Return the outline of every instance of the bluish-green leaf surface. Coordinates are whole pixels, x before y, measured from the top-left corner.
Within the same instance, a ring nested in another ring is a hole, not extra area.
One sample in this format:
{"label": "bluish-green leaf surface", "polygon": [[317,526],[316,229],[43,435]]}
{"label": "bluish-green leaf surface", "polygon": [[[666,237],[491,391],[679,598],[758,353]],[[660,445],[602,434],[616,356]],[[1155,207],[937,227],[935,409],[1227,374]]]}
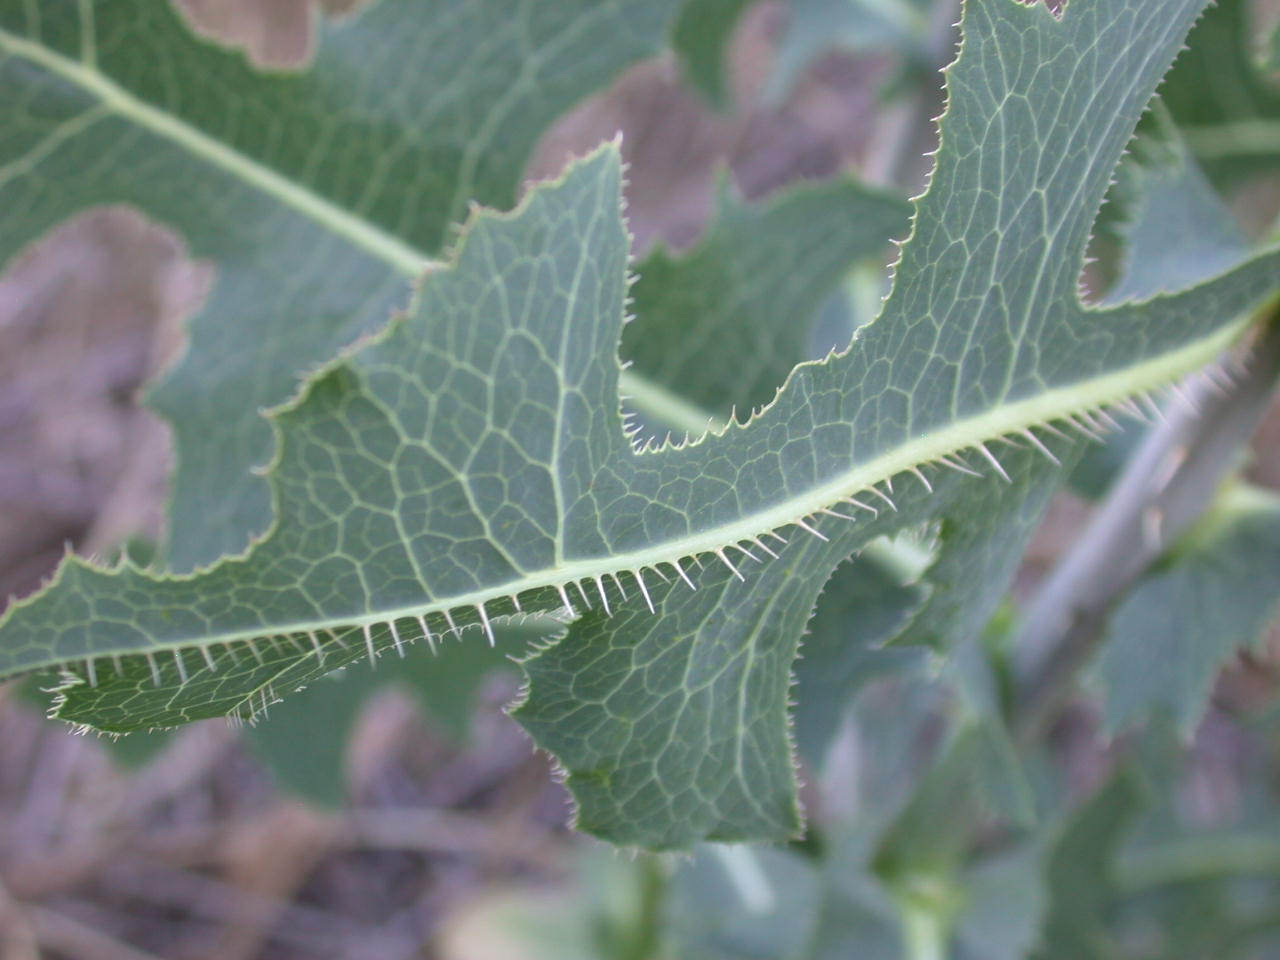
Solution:
{"label": "bluish-green leaf surface", "polygon": [[807,629],[795,667],[795,740],[799,755],[813,770],[821,769],[828,748],[858,689],[879,676],[921,667],[926,651],[912,647],[883,647],[900,634],[928,596],[928,587],[918,582],[920,570],[902,563],[901,550],[870,549],[839,567],[828,582]]}
{"label": "bluish-green leaf surface", "polygon": [[1251,21],[1255,6],[1244,0],[1221,0],[1209,8],[1191,36],[1187,55],[1180,60],[1160,93],[1187,137],[1192,149],[1217,184],[1231,186],[1254,174],[1275,170],[1280,158],[1280,89],[1256,67],[1256,30]]}
{"label": "bluish-green leaf surface", "polygon": [[622,352],[639,378],[664,388],[702,410],[727,418],[733,409],[744,415],[769,403],[795,364],[806,359],[816,311],[840,278],[857,262],[883,255],[892,239],[903,239],[909,230],[910,206],[903,197],[842,178],[827,183],[806,184],[756,204],[743,203],[723,181],[715,221],[695,248],[677,256],[660,247],[640,262],[632,292],[636,322],[623,329]]}
{"label": "bluish-green leaf surface", "polygon": [[1115,730],[1156,710],[1166,711],[1188,735],[1207,709],[1213,682],[1225,662],[1238,650],[1259,642],[1267,625],[1280,609],[1280,498],[1258,489],[1242,487],[1233,491],[1193,529],[1164,562],[1138,582],[1113,616],[1100,666],[1108,727]]}
{"label": "bluish-green leaf surface", "polygon": [[752,420],[686,445],[636,451],[624,435],[617,396],[629,242],[620,215],[620,165],[614,148],[600,149],[506,215],[478,213],[463,231],[451,264],[430,274],[408,311],[384,333],[332,362],[274,417],[279,447],[270,471],[276,523],[250,552],[193,577],[159,577],[130,568],[107,572],[73,559],[43,594],[13,607],[0,628],[0,670],[8,673],[62,664],[71,674],[59,715],[110,730],[170,724],[217,713],[251,714],[273,698],[362,655],[464,628],[477,642],[492,619],[523,611],[583,614],[565,637],[529,661],[530,687],[518,715],[565,764],[584,826],[620,842],[679,848],[703,838],[788,837],[798,826],[786,712],[789,663],[822,584],[839,563],[871,539],[958,507],[972,491],[1022,476],[1075,414],[1125,402],[1217,357],[1275,285],[1278,257],[1272,252],[1184,293],[1100,310],[1081,307],[1075,288],[1091,223],[1132,128],[1203,5],[1202,0],[1077,0],[1062,18],[1006,0],[974,0],[965,11],[963,53],[948,75],[950,97],[933,184],[921,200],[884,311],[843,354],[796,368],[775,401]]}
{"label": "bluish-green leaf surface", "polygon": [[[1216,192],[1175,131],[1161,130],[1158,135],[1142,137],[1132,147],[1129,162],[1122,165],[1114,197],[1121,212],[1116,231],[1123,242],[1124,258],[1122,273],[1107,293],[1108,303],[1156,295],[1212,276],[1249,258],[1249,243],[1229,207]],[[1146,424],[1128,421],[1102,445],[1092,445],[1084,451],[1069,480],[1075,491],[1090,499],[1100,498],[1145,433]]]}
{"label": "bluish-green leaf surface", "polygon": [[1110,898],[1115,894],[1114,867],[1118,852],[1143,804],[1142,784],[1130,771],[1122,771],[1067,820],[1049,855],[1047,880],[1049,905],[1038,947],[1033,955],[1038,960],[1108,960],[1120,956],[1119,949],[1105,925]]}
{"label": "bluish-green leaf surface", "polygon": [[302,73],[262,75],[240,55],[194,37],[168,0],[2,0],[0,9],[0,266],[50,228],[91,206],[125,202],[179,233],[193,256],[210,259],[218,270],[208,301],[192,324],[188,356],[151,396],[151,404],[174,425],[177,453],[167,562],[182,571],[241,551],[271,523],[269,485],[252,471],[271,459],[271,432],[258,413],[293,396],[299,380],[352,341],[384,326],[392,309],[406,305],[412,282],[452,239],[449,230],[474,202],[509,206],[527,159],[542,132],[569,107],[616,76],[623,67],[660,50],[678,0],[379,0],[354,17],[322,26],[313,63]]}

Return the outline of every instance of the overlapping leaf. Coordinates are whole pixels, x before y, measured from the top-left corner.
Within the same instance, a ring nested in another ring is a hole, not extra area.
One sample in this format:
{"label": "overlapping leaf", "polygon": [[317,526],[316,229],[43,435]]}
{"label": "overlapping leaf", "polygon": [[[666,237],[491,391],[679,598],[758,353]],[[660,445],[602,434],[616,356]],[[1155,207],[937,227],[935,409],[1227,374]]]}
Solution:
{"label": "overlapping leaf", "polygon": [[[718,596],[715,608],[723,618],[711,624],[703,618],[711,608],[700,598],[680,601],[680,610],[694,619],[691,627],[668,615],[662,628],[646,622],[638,629],[572,629],[566,642],[530,662],[531,696],[516,715],[567,765],[570,785],[583,808],[578,825],[600,833],[608,822],[610,838],[661,846],[674,843],[672,833],[650,833],[653,823],[646,815],[659,810],[658,823],[695,838],[704,817],[759,831],[758,810],[744,817],[730,798],[745,792],[749,772],[757,798],[788,795],[784,738],[776,722],[767,741],[757,732],[718,746],[714,711],[700,707],[710,688],[686,683],[661,687],[663,708],[652,713],[653,722],[619,713],[611,704],[635,699],[635,690],[656,691],[656,666],[664,656],[699,666],[729,664],[723,621],[730,603],[742,610],[755,600]],[[913,518],[946,514],[944,549],[939,566],[930,575],[942,585],[912,628],[919,639],[971,640],[1002,597],[1021,552],[1060,478],[1052,463],[1019,457],[1007,489],[975,484],[958,501],[960,509],[947,511],[943,497],[903,512]],[[776,657],[772,639],[784,632],[775,625],[789,591],[812,595],[812,587],[773,577],[773,568],[757,575],[756,587],[771,601],[768,613],[751,611],[767,632],[732,650],[749,667],[762,651]],[[722,760],[717,768],[725,795],[700,795],[682,775],[692,755]],[[806,564],[811,576],[831,569],[832,561],[882,527],[870,523],[860,537],[822,527],[837,540],[823,560]],[[585,664],[608,664],[608,685],[584,696],[579,677]],[[978,689],[985,678],[967,678],[981,710],[995,710],[994,693]],[[718,678],[728,690],[746,684],[752,674],[745,667]],[[803,623],[798,604],[788,612],[785,633],[794,634]],[[607,761],[605,746],[613,738],[626,744],[612,764]],[[783,692],[777,684],[754,702],[776,705]],[[1024,804],[1013,794],[1007,799],[1019,817],[1025,816]],[[739,835],[712,831],[709,836],[731,839]],[[731,783],[734,760],[739,763],[737,783]],[[630,806],[616,805],[618,795],[625,795]],[[669,612],[678,598],[668,598],[664,608]],[[751,764],[745,771],[740,764],[745,755]],[[989,731],[999,743],[1000,730]]]}
{"label": "overlapping leaf", "polygon": [[1142,807],[1141,784],[1133,774],[1122,771],[1068,820],[1049,855],[1048,872],[1049,906],[1037,950],[1032,954],[1038,960],[1107,960],[1119,954],[1105,924],[1110,899],[1115,893],[1114,866],[1118,851],[1134,819]]}
{"label": "overlapping leaf", "polygon": [[[1133,125],[1201,7],[1201,0],[1097,0],[1073,4],[1063,19],[1004,0],[975,0],[966,11],[964,52],[949,76],[951,99],[936,171],[883,313],[843,355],[796,369],[776,401],[751,422],[686,446],[637,453],[623,437],[617,399],[627,240],[619,215],[619,167],[613,150],[599,151],[508,216],[481,214],[467,228],[452,266],[431,275],[407,314],[384,335],[327,367],[277,419],[276,525],[251,553],[192,578],[100,571],[75,560],[44,595],[12,609],[0,631],[5,672],[69,663],[81,680],[67,687],[61,715],[113,729],[171,723],[219,712],[244,712],[357,656],[524,610],[601,608],[528,665],[533,678],[522,718],[554,717],[544,728],[579,790],[582,822],[616,840],[680,847],[697,839],[788,835],[797,825],[786,728],[787,667],[820,585],[839,562],[871,538],[955,506],[974,485],[1029,468],[1034,449],[996,454],[988,444],[1003,436],[1045,445],[1037,427],[1149,390],[1215,356],[1242,328],[1241,315],[1272,290],[1278,259],[1272,253],[1184,294],[1102,310],[1082,309],[1074,291],[1090,223]],[[990,475],[982,480],[937,466],[964,451]],[[612,752],[600,749],[597,731],[632,731]],[[656,802],[649,816],[620,824],[639,796]],[[867,518],[854,524],[822,513],[838,506]],[[738,579],[770,550],[783,555]]]}
{"label": "overlapping leaf", "polygon": [[150,400],[174,424],[178,460],[171,513],[170,566],[184,571],[241,551],[271,520],[268,484],[252,471],[271,458],[271,433],[258,413],[291,397],[300,378],[357,338],[384,326],[392,309],[408,302],[410,284],[449,241],[449,229],[474,202],[509,206],[526,161],[543,130],[571,105],[662,45],[678,0],[430,0],[379,0],[357,16],[322,27],[314,60],[303,73],[264,76],[250,68],[241,56],[195,38],[167,0],[4,0],[0,13],[0,265],[58,223],[94,204],[127,203],[179,232],[194,256],[211,259],[218,271],[208,302],[192,325],[189,354]]}
{"label": "overlapping leaf", "polygon": [[800,756],[813,768],[820,769],[829,745],[858,690],[866,683],[885,674],[921,667],[924,650],[906,647],[886,649],[882,646],[898,636],[929,595],[927,586],[919,583],[920,569],[906,566],[895,552],[887,550],[869,550],[838,568],[826,585],[802,645],[802,655],[795,667],[795,741]]}
{"label": "overlapping leaf", "polygon": [[794,366],[807,358],[815,313],[836,282],[858,262],[883,255],[892,240],[906,237],[911,206],[897,195],[841,178],[828,183],[803,185],[756,204],[745,204],[723,183],[715,222],[693,250],[677,256],[659,247],[639,264],[633,297],[636,321],[623,330],[622,352],[636,375],[675,394],[702,411],[698,433],[705,429],[707,412],[726,419],[734,409],[744,415],[769,403]]}
{"label": "overlapping leaf", "polygon": [[1217,184],[1226,185],[1253,174],[1275,170],[1280,157],[1280,90],[1256,66],[1255,34],[1251,22],[1252,5],[1243,0],[1221,0],[1209,8],[1194,32],[1186,58],[1181,58],[1162,89],[1162,98],[1184,131],[1195,153]]}
{"label": "overlapping leaf", "polygon": [[1101,664],[1108,727],[1115,729],[1157,710],[1167,711],[1187,734],[1203,716],[1214,679],[1230,655],[1259,641],[1266,626],[1279,610],[1276,585],[1280,585],[1280,499],[1253,488],[1239,488],[1185,537],[1187,541],[1138,584],[1115,612]]}

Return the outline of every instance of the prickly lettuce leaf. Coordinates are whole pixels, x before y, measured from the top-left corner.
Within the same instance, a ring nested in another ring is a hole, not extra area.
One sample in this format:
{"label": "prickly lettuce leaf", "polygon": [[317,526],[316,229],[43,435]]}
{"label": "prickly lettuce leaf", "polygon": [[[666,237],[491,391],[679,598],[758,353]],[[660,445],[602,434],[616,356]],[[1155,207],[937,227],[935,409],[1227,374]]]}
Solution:
{"label": "prickly lettuce leaf", "polygon": [[[614,599],[606,617],[599,610],[574,622],[565,636],[523,661],[529,690],[512,714],[561,764],[577,804],[576,827],[616,842],[656,849],[685,849],[700,839],[730,841],[794,836],[801,829],[787,707],[798,641],[826,581],[843,559],[875,537],[899,529],[902,515],[920,517],[955,504],[978,480],[960,475],[942,478],[932,494],[922,488],[899,493],[893,510],[860,522],[826,514],[789,533],[785,542],[764,537],[731,562],[743,565],[738,577],[714,556],[687,571],[693,589],[663,590],[655,616],[628,583],[629,597]],[[1027,451],[1008,461],[1018,471],[1035,464]]]}
{"label": "prickly lettuce leaf", "polygon": [[[1129,161],[1122,165],[1113,199],[1120,211],[1115,229],[1124,254],[1120,275],[1107,292],[1106,301],[1114,303],[1156,295],[1210,277],[1243,261],[1249,254],[1249,243],[1232,213],[1218,194],[1176,131],[1165,129],[1140,137],[1132,147]],[[1145,434],[1146,424],[1138,421],[1099,425],[1110,430],[1105,443],[1088,445],[1068,481],[1075,492],[1089,499],[1099,500]]]}
{"label": "prickly lettuce leaf", "polygon": [[[716,219],[694,249],[678,254],[658,249],[637,265],[632,293],[632,322],[624,328],[621,348],[633,374],[626,386],[626,406],[649,431],[670,429],[703,432],[712,416],[769,400],[792,367],[805,358],[806,335],[819,300],[838,282],[852,262],[882,254],[892,236],[906,234],[909,205],[896,195],[842,180],[794,188],[758,204],[743,203],[725,182]],[[269,763],[285,786],[321,803],[337,803],[343,795],[342,745],[365,700],[391,682],[411,683],[425,710],[457,736],[463,731],[473,689],[485,669],[509,661],[481,644],[450,644],[439,658],[408,657],[374,671],[346,672],[341,683],[325,683],[292,696],[271,708],[270,722],[254,725],[249,735],[258,755]],[[308,718],[324,704],[325,721],[335,736],[321,738],[308,732]],[[896,594],[877,598],[874,580],[858,585],[861,599],[896,602]],[[843,635],[828,634],[831,656],[843,659]],[[849,688],[827,684],[829,696],[847,700]],[[876,664],[902,660],[900,650],[874,657]],[[762,373],[747,379],[742,363],[757,364]],[[495,627],[501,649],[513,627]],[[816,693],[801,700],[807,707],[825,701]],[[687,358],[684,364],[664,364],[666,357]],[[726,345],[740,363],[726,363]],[[837,619],[828,614],[823,620],[837,630]],[[842,615],[851,609],[846,600],[839,603]],[[893,633],[877,633],[876,640],[888,640]]]}
{"label": "prickly lettuce leaf", "polygon": [[168,0],[46,0],[0,6],[0,210],[0,266],[55,225],[91,206],[124,202],[179,233],[193,256],[212,260],[217,275],[202,312],[192,321],[187,356],[152,394],[149,403],[174,426],[177,453],[167,563],[186,571],[243,550],[271,521],[269,485],[253,471],[271,459],[272,432],[258,412],[290,399],[302,378],[352,341],[384,326],[392,309],[406,305],[412,282],[451,241],[450,229],[474,202],[509,207],[534,144],[555,118],[629,64],[661,50],[677,0],[480,0],[379,0],[351,18],[322,24],[313,61],[300,73],[266,75],[253,70],[242,55],[195,37]]}
{"label": "prickly lettuce leaf", "polygon": [[1149,297],[1209,278],[1240,263],[1248,256],[1249,243],[1235,218],[1179,137],[1170,139],[1142,138],[1133,149],[1134,161],[1122,167],[1120,202],[1126,210],[1122,227],[1126,255],[1124,273],[1107,294],[1108,303]]}
{"label": "prickly lettuce leaf", "polygon": [[[607,834],[613,839],[662,846],[677,845],[677,836],[700,829],[699,813],[739,829],[739,794],[748,772],[757,778],[757,796],[769,798],[782,779],[782,735],[775,724],[770,748],[758,733],[746,737],[748,766],[744,767],[741,745],[716,748],[714,725],[708,725],[707,739],[695,741],[712,757],[722,759],[716,786],[726,794],[701,795],[673,773],[680,767],[662,768],[684,748],[682,723],[693,729],[706,720],[707,712],[689,704],[692,691],[683,678],[668,690],[676,705],[655,715],[654,725],[611,707],[612,702],[633,701],[635,689],[655,690],[655,675],[676,677],[652,667],[659,655],[659,628],[647,623],[638,633],[587,631],[579,623],[564,642],[536,656],[526,666],[531,679],[529,696],[516,714],[566,765],[569,784],[580,804],[579,825],[592,832],[602,832],[599,819],[617,825],[626,814],[632,817],[624,832]],[[994,577],[995,587],[983,590],[983,603],[958,602],[970,619],[955,629],[969,635],[986,620],[1012,573],[1018,552],[1004,549],[994,525],[971,533],[973,540],[951,554],[961,568],[988,544],[999,573],[974,567]],[[699,625],[696,632],[672,618],[668,636],[688,658],[696,657],[696,641],[703,641],[715,662],[726,662],[721,625],[707,623],[700,599],[667,597],[663,613],[691,615]],[[994,515],[1009,520],[1023,510],[1019,541],[1024,544],[1057,482],[1053,472],[1041,466],[1037,481],[1020,475],[1005,510]],[[580,668],[586,662],[608,663],[609,684],[586,698],[578,697]],[[747,811],[752,830],[784,823],[781,801],[768,812]],[[792,632],[800,628],[801,615],[777,603],[758,618],[771,628],[781,609]],[[609,764],[599,749],[612,738],[627,741],[618,765]],[[764,575],[760,593],[778,600],[788,592],[788,585]],[[642,811],[662,810],[661,821],[678,832],[652,834]],[[749,634],[745,663],[752,664],[760,648]],[[707,837],[736,840],[740,834],[710,830]],[[636,805],[628,809],[613,805],[618,796],[625,796]],[[827,556],[837,556],[849,546],[836,535],[838,546]],[[766,697],[776,702],[782,694],[776,685]],[[717,597],[722,612],[734,597]],[[906,513],[919,518],[929,511],[923,507]],[[830,570],[829,563],[815,560],[814,569]],[[726,682],[742,685],[748,681],[734,676]],[[1035,446],[1043,443],[1031,433],[1026,438]],[[634,668],[629,674],[621,667],[629,662]],[[975,508],[973,517],[990,516]],[[592,747],[587,731],[593,735],[598,746]],[[892,298],[885,315],[893,315]],[[884,317],[871,333],[884,327]]]}
{"label": "prickly lettuce leaf", "polygon": [[801,654],[795,665],[794,732],[798,754],[813,770],[821,769],[830,744],[855,695],[865,684],[881,676],[920,668],[926,652],[917,648],[884,646],[900,634],[928,597],[928,586],[919,582],[919,569],[909,568],[902,562],[903,549],[874,543],[860,555],[840,565],[825,586],[801,644]]}
{"label": "prickly lettuce leaf", "polygon": [[[948,649],[977,637],[1003,600],[1018,565],[1052,497],[1064,480],[1063,456],[1069,469],[1078,450],[1064,449],[1058,463],[1043,456],[1031,459],[1027,468],[1003,484],[974,485],[973,494],[941,518],[936,559],[926,573],[932,589],[923,609],[915,616],[899,641]],[[1006,454],[1003,450],[999,456],[1003,464]]]}
{"label": "prickly lettuce leaf", "polygon": [[[622,352],[635,348],[627,406],[644,418],[646,427],[703,431],[712,412],[727,414],[735,403],[749,403],[751,386],[762,403],[776,389],[763,377],[743,382],[739,367],[722,362],[725,340],[764,344],[778,382],[802,359],[806,322],[778,324],[778,317],[803,318],[814,312],[816,302],[838,281],[851,261],[881,253],[891,235],[905,233],[909,207],[904,199],[846,181],[800,187],[756,205],[746,204],[725,188],[719,214],[697,247],[681,255],[657,250],[637,266],[632,298],[633,322],[624,329]],[[269,721],[248,728],[250,743],[285,788],[321,804],[335,805],[345,797],[344,755],[349,731],[368,699],[391,683],[410,687],[426,713],[453,737],[463,736],[475,687],[490,670],[505,664],[522,648],[509,644],[514,626],[496,626],[497,649],[469,642],[446,645],[438,657],[391,658],[375,670],[342,670],[339,682],[320,682],[272,706]],[[698,378],[680,376],[689,365],[675,369],[658,364],[665,355],[702,360]],[[829,692],[844,699],[849,692],[842,687]],[[883,656],[888,662],[902,659],[897,651]],[[823,697],[804,697],[805,705],[823,701]],[[870,581],[860,594],[872,600]],[[696,403],[722,397],[704,408]],[[322,714],[324,733],[315,725]]]}
{"label": "prickly lettuce leaf", "polygon": [[1280,501],[1274,495],[1243,486],[1230,492],[1172,551],[1169,557],[1139,582],[1116,611],[1110,623],[1100,667],[1107,725],[1112,731],[1156,711],[1166,711],[1186,736],[1198,724],[1208,705],[1212,685],[1222,666],[1238,651],[1258,642],[1280,606]]}
{"label": "prickly lettuce leaf", "polygon": [[[1244,327],[1243,315],[1271,291],[1279,258],[1270,253],[1182,294],[1105,309],[1083,308],[1075,289],[1091,222],[1134,124],[1204,3],[1199,0],[1073,3],[1060,22],[1046,10],[1001,0],[975,0],[965,11],[965,48],[949,75],[950,100],[936,169],[879,320],[861,329],[849,351],[796,369],[775,401],[752,420],[683,446],[637,451],[626,441],[619,412],[617,348],[624,316],[628,241],[620,215],[620,164],[612,147],[594,153],[507,215],[474,214],[448,267],[430,275],[409,310],[385,332],[317,373],[295,401],[274,414],[279,451],[270,471],[277,522],[250,552],[193,577],[158,577],[129,567],[109,572],[72,559],[45,593],[13,607],[0,628],[0,670],[12,672],[61,664],[68,673],[59,715],[113,730],[170,724],[216,713],[251,715],[273,699],[351,660],[468,627],[477,640],[494,620],[519,611],[587,615],[534,661],[521,716],[535,721],[573,706],[571,720],[545,726],[578,793],[580,820],[611,840],[680,847],[702,838],[787,837],[798,828],[786,714],[789,660],[821,586],[839,563],[870,540],[958,507],[972,488],[1016,479],[1054,438],[1041,428],[1154,388],[1214,357]],[[634,721],[626,746],[605,755],[591,732]],[[711,717],[707,755],[683,750],[682,736]],[[641,793],[660,802],[635,823],[617,821]],[[696,706],[661,716],[634,703]],[[1003,451],[996,438],[1021,437],[1029,446]],[[600,651],[599,665],[574,659],[582,648]]]}
{"label": "prickly lettuce leaf", "polygon": [[[1065,473],[1077,484],[1082,474],[1098,488],[1103,488],[1144,423],[1105,417],[1087,419],[1080,432],[1108,440],[1103,446],[1093,442],[1060,451],[1061,470],[1047,458],[1019,483],[979,492],[965,510],[941,518],[936,558],[927,575],[933,589],[926,606],[913,620],[901,642],[927,643],[955,651],[952,667],[969,704],[995,722],[1000,710],[995,678],[975,640],[1005,596],[1026,548]],[[1124,211],[1120,224],[1125,254],[1122,275],[1107,293],[1106,302],[1114,304],[1154,296],[1229,269],[1248,257],[1248,244],[1236,222],[1174,133],[1161,137],[1149,135],[1137,141],[1122,169],[1116,199]]]}

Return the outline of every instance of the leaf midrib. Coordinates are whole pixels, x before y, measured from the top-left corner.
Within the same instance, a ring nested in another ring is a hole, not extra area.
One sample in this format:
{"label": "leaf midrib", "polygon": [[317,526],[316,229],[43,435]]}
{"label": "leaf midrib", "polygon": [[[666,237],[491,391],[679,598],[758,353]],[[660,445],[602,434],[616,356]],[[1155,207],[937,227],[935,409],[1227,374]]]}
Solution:
{"label": "leaf midrib", "polygon": [[[1249,322],[1247,317],[1183,348],[1102,376],[1003,405],[908,442],[804,494],[689,537],[669,540],[641,551],[564,563],[494,587],[428,603],[352,617],[314,620],[218,634],[204,639],[157,644],[150,649],[177,649],[314,630],[378,624],[435,611],[473,608],[530,590],[654,568],[700,554],[712,553],[795,523],[896,474],[919,467],[969,447],[1077,413],[1082,413],[1147,392],[1215,358]],[[141,100],[90,66],[0,29],[0,48],[46,69],[97,98],[102,105],[288,205],[327,230],[344,237],[409,278],[442,265],[397,238],[173,116]],[[619,388],[635,406],[698,437],[708,429],[707,413],[650,381],[623,369],[619,374]]]}
{"label": "leaf midrib", "polygon": [[[135,96],[93,67],[59,54],[44,46],[0,29],[0,50],[39,66],[96,98],[104,108],[166,140],[294,209],[327,231],[342,237],[412,281],[446,265],[383,229],[183,121]],[[720,422],[655,382],[624,369],[619,372],[619,391],[636,409],[697,438]]]}
{"label": "leaf midrib", "polygon": [[[1127,368],[1000,406],[910,441],[824,484],[766,510],[757,511],[690,537],[668,540],[648,549],[562,564],[486,589],[417,604],[358,615],[275,624],[172,642],[158,642],[142,652],[135,647],[95,650],[93,657],[184,649],[316,631],[373,626],[426,614],[475,608],[533,590],[591,581],[624,573],[652,570],[693,556],[716,553],[733,544],[752,541],[767,532],[788,527],[900,473],[936,464],[940,459],[1003,437],[1015,437],[1030,429],[1143,396],[1218,358],[1252,322],[1247,315],[1195,342]],[[199,575],[164,575],[159,580],[180,581]],[[72,555],[70,560],[97,569]],[[989,482],[1000,483],[998,478],[989,474]]]}

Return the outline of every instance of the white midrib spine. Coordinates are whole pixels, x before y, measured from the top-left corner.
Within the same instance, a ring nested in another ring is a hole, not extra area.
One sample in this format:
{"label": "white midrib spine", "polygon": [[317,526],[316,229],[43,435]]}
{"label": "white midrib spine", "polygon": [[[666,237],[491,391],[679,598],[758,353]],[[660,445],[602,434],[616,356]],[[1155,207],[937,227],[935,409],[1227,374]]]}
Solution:
{"label": "white midrib spine", "polygon": [[[151,646],[150,653],[342,628],[370,626],[432,613],[482,607],[487,603],[529,591],[671,565],[692,556],[717,552],[798,522],[899,473],[918,468],[965,449],[1079,413],[1089,412],[1151,391],[1215,359],[1249,323],[1247,317],[1186,346],[1112,373],[1000,406],[905,443],[787,501],[691,536],[667,541],[628,554],[564,563],[494,587],[426,604],[380,611],[368,615],[279,625]],[[92,68],[36,44],[0,30],[0,49],[43,67],[96,97],[102,105],[263,191],[411,278],[442,265],[408,244],[189,125],[140,100]],[[696,436],[708,429],[707,413],[650,381],[624,370],[620,374],[619,388],[635,405]],[[94,657],[148,652],[130,648],[94,651]]]}
{"label": "white midrib spine", "polygon": [[[67,58],[41,45],[0,30],[0,50],[37,64],[97,98],[104,108],[171,142],[297,211],[329,232],[342,237],[411,280],[445,265],[377,226],[169,114],[139,99],[93,68]],[[697,438],[713,423],[705,412],[657,384],[624,369],[619,374],[619,390],[635,408]]]}
{"label": "white midrib spine", "polygon": [[[898,474],[934,464],[942,458],[1005,437],[1016,438],[1031,429],[1080,414],[1086,414],[1148,394],[1219,358],[1251,323],[1248,315],[1184,347],[1105,375],[1006,404],[910,441],[776,506],[739,517],[735,521],[677,540],[668,540],[645,549],[596,559],[568,562],[494,587],[429,602],[367,614],[272,625],[259,629],[225,632],[197,639],[155,644],[147,649],[95,650],[94,657],[162,652],[343,628],[371,627],[392,621],[467,609],[482,609],[485,604],[541,588],[550,588],[668,566],[693,556],[715,553],[801,521]],[[1003,482],[992,475],[990,482]]]}

